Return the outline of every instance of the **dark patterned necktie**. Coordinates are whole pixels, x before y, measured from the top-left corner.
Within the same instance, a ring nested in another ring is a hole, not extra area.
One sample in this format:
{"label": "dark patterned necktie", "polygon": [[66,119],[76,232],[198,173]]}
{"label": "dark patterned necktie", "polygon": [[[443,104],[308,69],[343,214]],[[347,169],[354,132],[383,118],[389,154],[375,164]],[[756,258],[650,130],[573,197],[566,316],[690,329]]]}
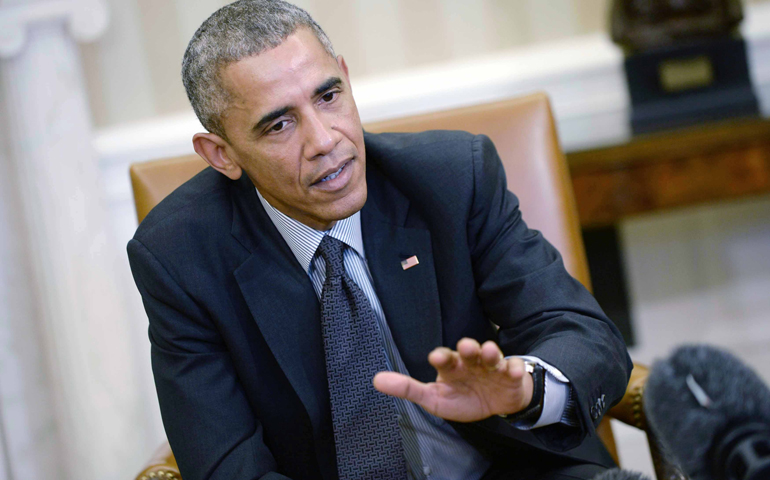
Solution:
{"label": "dark patterned necktie", "polygon": [[374,389],[372,379],[377,372],[387,370],[386,354],[379,333],[374,312],[363,291],[345,272],[343,260],[343,243],[327,234],[317,248],[326,263],[326,274],[321,297],[321,318],[339,476],[340,480],[374,479],[403,480],[408,478],[394,400]]}

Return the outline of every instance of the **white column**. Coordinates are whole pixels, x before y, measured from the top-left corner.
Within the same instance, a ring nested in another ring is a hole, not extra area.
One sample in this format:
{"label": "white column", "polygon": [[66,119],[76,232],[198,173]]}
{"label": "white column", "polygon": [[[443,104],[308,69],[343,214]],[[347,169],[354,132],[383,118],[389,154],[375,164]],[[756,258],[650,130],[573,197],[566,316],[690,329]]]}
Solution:
{"label": "white column", "polygon": [[[8,127],[6,119],[0,114],[0,164],[4,173],[0,176],[0,438],[0,480],[39,479],[57,478],[61,468],[49,378],[44,359],[45,350],[41,341],[41,326],[35,309],[36,301],[29,259],[29,252],[22,214],[19,208],[19,193],[14,166],[11,161],[5,140]],[[4,103],[0,95],[0,112]]]}
{"label": "white column", "polygon": [[32,273],[42,340],[50,380],[58,440],[63,467],[56,478],[99,480],[130,478],[143,461],[147,421],[137,398],[137,384],[129,329],[114,273],[119,247],[109,239],[96,159],[92,147],[92,130],[76,41],[96,38],[107,25],[106,7],[101,0],[30,1],[0,9],[0,82],[3,88],[9,150],[19,197]]}

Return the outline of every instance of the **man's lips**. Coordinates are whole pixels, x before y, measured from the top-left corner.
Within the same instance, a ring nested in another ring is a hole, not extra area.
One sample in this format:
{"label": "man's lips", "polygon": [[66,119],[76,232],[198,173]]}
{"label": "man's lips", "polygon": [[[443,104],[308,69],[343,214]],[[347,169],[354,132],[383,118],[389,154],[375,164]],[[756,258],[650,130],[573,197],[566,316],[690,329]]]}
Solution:
{"label": "man's lips", "polygon": [[314,186],[325,183],[338,177],[343,171],[354,160],[352,159],[347,161],[336,167],[332,167],[321,174],[316,181],[311,184],[311,186]]}

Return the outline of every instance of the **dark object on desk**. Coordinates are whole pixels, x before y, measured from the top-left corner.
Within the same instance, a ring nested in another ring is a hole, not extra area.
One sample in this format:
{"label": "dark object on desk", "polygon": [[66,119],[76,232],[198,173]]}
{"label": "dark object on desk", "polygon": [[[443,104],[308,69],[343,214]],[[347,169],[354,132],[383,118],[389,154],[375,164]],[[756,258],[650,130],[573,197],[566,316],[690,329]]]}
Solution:
{"label": "dark object on desk", "polygon": [[634,53],[664,47],[678,46],[687,43],[703,41],[717,37],[730,36],[735,30],[743,18],[742,6],[740,0],[614,0],[612,5],[611,22],[611,30],[613,41],[619,44],[629,51]]}
{"label": "dark object on desk", "polygon": [[734,117],[757,115],[760,110],[750,81],[745,44],[737,34],[737,28],[743,16],[740,0],[615,0],[612,7],[611,26],[613,40],[624,48],[626,55],[624,66],[632,102],[632,129],[635,134]]}
{"label": "dark object on desk", "polygon": [[624,65],[632,103],[631,129],[636,134],[735,117],[759,115],[758,102],[751,85],[744,40],[736,38],[724,37],[715,40],[636,53],[626,57]]}

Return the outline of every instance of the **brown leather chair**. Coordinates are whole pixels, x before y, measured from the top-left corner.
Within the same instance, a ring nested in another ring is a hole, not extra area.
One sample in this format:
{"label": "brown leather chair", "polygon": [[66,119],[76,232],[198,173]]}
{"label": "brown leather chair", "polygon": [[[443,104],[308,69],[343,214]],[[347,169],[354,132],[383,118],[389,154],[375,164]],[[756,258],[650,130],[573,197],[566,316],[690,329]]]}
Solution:
{"label": "brown leather chair", "polygon": [[[590,289],[590,279],[571,182],[565,158],[560,147],[548,99],[544,94],[534,94],[522,98],[369,124],[365,130],[372,132],[398,131],[415,132],[432,129],[464,130],[488,135],[495,144],[506,170],[509,189],[517,194],[521,203],[524,219],[530,227],[540,230],[560,251],[568,271]],[[181,158],[136,164],[130,169],[138,218],[140,222],[151,208],[182,183],[207,166],[197,155]],[[635,365],[627,391],[621,402],[609,411],[608,416],[647,431],[642,404],[642,394],[648,371],[645,366]],[[179,478],[178,469],[168,444],[161,447],[153,461],[137,478]],[[647,432],[657,476],[661,479],[677,478],[670,475],[675,470],[660,455],[654,438]],[[609,420],[605,417],[597,431],[614,459],[618,461],[616,446]]]}

